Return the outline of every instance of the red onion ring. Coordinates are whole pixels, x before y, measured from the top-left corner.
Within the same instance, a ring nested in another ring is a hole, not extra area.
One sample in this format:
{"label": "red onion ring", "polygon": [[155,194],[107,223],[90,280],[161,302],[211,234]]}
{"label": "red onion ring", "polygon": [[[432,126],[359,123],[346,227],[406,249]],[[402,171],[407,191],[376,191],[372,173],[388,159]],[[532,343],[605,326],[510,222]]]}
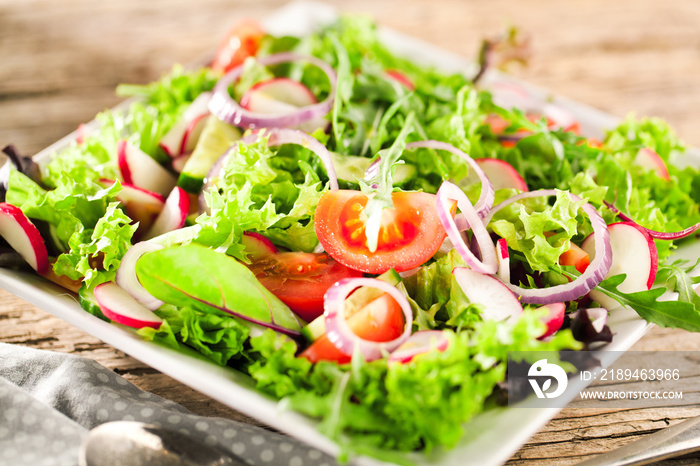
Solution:
{"label": "red onion ring", "polygon": [[269,136],[268,142],[268,146],[278,146],[286,144],[294,144],[302,146],[310,150],[320,158],[326,169],[327,174],[329,178],[331,190],[339,190],[337,176],[330,153],[327,148],[312,136],[300,130],[285,128],[267,128],[262,131],[255,132],[245,136],[239,141],[248,144],[255,142],[264,135]]}
{"label": "red onion ring", "polygon": [[[609,272],[612,262],[612,252],[609,233],[606,223],[594,207],[587,203],[582,206],[582,210],[587,214],[591,222],[594,233],[595,257],[583,274],[569,283],[546,288],[534,289],[527,289],[504,282],[509,289],[521,298],[521,302],[535,304],[549,304],[557,302],[575,300],[585,295],[598,285]],[[510,204],[529,198],[557,195],[557,190],[537,190],[516,195],[502,202],[493,208],[484,220],[489,222],[495,213]],[[571,193],[566,193],[575,201],[581,201],[581,198]]]}
{"label": "red onion ring", "polygon": [[[461,189],[452,183],[444,181],[436,194],[436,200],[438,216],[448,236],[454,247],[470,268],[475,271],[486,274],[495,274],[498,269],[498,262],[493,244],[489,234],[474,207]],[[482,256],[483,260],[477,258],[466,243],[451,213],[454,200],[458,206],[471,228]]]}
{"label": "red onion ring", "polygon": [[218,119],[237,126],[252,129],[257,129],[267,127],[292,127],[313,119],[322,117],[328,114],[332,108],[335,97],[337,81],[336,73],[328,63],[314,57],[291,52],[284,52],[256,59],[259,64],[267,66],[294,61],[306,61],[321,69],[328,77],[331,88],[329,94],[323,101],[301,108],[293,113],[283,114],[262,114],[246,110],[229,95],[228,88],[243,74],[244,64],[234,68],[221,78],[214,87],[213,94],[209,102],[209,109]]}
{"label": "red onion ring", "polygon": [[[372,278],[347,278],[339,281],[329,288],[324,297],[324,315],[327,338],[343,353],[351,357],[357,349],[367,361],[381,359],[385,354],[393,351],[408,339],[411,334],[413,315],[410,305],[404,295],[396,288],[383,281]],[[390,295],[400,306],[404,314],[405,326],[403,333],[396,339],[386,342],[377,342],[361,339],[348,327],[345,315],[345,300],[352,291],[361,286],[376,288]]]}
{"label": "red onion ring", "polygon": [[632,223],[647,231],[648,234],[654,238],[662,240],[676,240],[684,238],[694,233],[700,229],[700,223],[696,223],[696,224],[683,230],[676,232],[662,232],[649,229],[640,225],[632,219],[623,213],[612,204],[604,200],[604,204],[623,221]]}
{"label": "red onion ring", "polygon": [[[481,189],[480,196],[474,207],[479,217],[483,218],[492,206],[495,198],[495,191],[491,182],[482,169],[476,162],[476,161],[467,154],[459,149],[448,143],[432,140],[425,140],[408,143],[405,149],[421,148],[425,148],[443,150],[447,151],[465,160],[472,169],[474,170],[482,184]],[[460,225],[460,231],[464,231],[470,227],[458,218],[457,221]]]}

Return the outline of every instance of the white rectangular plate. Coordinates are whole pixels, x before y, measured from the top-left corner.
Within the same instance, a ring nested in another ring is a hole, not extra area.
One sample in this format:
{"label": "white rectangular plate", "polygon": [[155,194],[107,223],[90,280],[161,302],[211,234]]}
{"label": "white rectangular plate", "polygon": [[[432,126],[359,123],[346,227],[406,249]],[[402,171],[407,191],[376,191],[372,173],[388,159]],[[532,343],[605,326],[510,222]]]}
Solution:
{"label": "white rectangular plate", "polygon": [[[315,421],[293,412],[282,410],[275,400],[256,391],[250,378],[233,370],[216,366],[196,354],[184,354],[143,340],[130,328],[107,323],[83,311],[73,297],[55,285],[35,275],[0,269],[0,287],[39,307],[154,368],[230,407],[331,454],[338,454],[338,446],[315,430]],[[483,413],[466,426],[466,435],[457,447],[447,452],[437,452],[430,455],[410,454],[411,459],[422,465],[462,465],[468,457],[470,464],[493,465],[504,463],[535,433],[557,413],[557,409],[504,409]],[[284,7],[262,22],[269,32],[276,35],[286,34],[305,35],[320,25],[331,22],[338,14],[326,4],[311,2],[296,2]],[[452,72],[471,72],[474,66],[470,61],[408,36],[382,29],[381,37],[390,48],[419,62]],[[622,309],[613,313],[608,322],[616,338],[606,349],[618,351],[628,350],[650,327],[632,311]],[[573,112],[581,124],[585,135],[602,135],[603,129],[615,126],[616,118],[580,104],[555,98]],[[67,145],[76,137],[72,133],[36,155],[38,160],[44,159]],[[700,246],[699,242],[684,249],[679,255],[689,258],[698,257]],[[584,386],[571,383],[563,397],[570,401]],[[363,456],[353,463],[361,465],[377,465],[385,463]],[[546,92],[532,88],[533,92],[544,97]],[[700,158],[693,154],[693,164],[700,164]],[[497,75],[496,79],[509,79]]]}

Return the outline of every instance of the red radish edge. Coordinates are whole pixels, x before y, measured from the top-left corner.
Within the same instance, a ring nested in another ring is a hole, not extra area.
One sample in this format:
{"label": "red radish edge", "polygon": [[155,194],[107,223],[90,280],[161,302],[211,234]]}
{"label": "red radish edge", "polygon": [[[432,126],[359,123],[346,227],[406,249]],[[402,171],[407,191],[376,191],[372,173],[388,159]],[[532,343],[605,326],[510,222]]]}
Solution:
{"label": "red radish edge", "polygon": [[646,147],[639,150],[634,160],[635,164],[644,168],[655,171],[658,176],[666,181],[670,181],[670,177],[667,166],[659,154],[653,150],[647,147]]}
{"label": "red radish edge", "polygon": [[[619,233],[621,227],[630,227],[639,232],[646,241],[649,252],[649,274],[645,281],[647,290],[651,288],[655,280],[658,267],[658,252],[653,239],[649,233],[642,227],[632,222],[619,222],[608,225],[608,229],[612,242],[616,231]],[[630,279],[630,272],[639,272],[638,267],[631,270],[624,269],[626,262],[621,264],[618,259],[615,258],[615,246],[613,242],[611,245],[613,252],[611,270],[606,274],[606,278],[620,273],[627,273],[628,276],[621,286]],[[594,254],[591,244],[593,243],[594,234],[593,233],[584,240],[581,248],[589,254]],[[629,244],[629,235],[626,233],[618,244]],[[633,290],[637,292],[642,290]]]}
{"label": "red radish edge", "polygon": [[158,329],[162,322],[162,319],[138,302],[127,292],[114,282],[106,282],[97,286],[94,291],[95,298],[102,312],[106,317],[115,322],[124,325],[135,328],[150,327]]}
{"label": "red radish edge", "polygon": [[242,243],[251,260],[255,260],[272,255],[278,252],[278,250],[270,240],[259,233],[250,231],[247,231],[243,233]]}
{"label": "red radish edge", "polygon": [[154,222],[152,226],[146,233],[143,239],[148,240],[166,233],[183,227],[186,221],[187,215],[189,214],[190,200],[189,194],[177,185],[167,198],[163,209]]}
{"label": "red radish edge", "polygon": [[526,182],[513,166],[507,162],[499,159],[489,158],[480,158],[474,160],[484,172],[491,182],[494,189],[517,189],[521,191],[529,191]]}
{"label": "red radish edge", "polygon": [[9,243],[11,247],[25,259],[29,265],[41,275],[47,273],[49,269],[48,253],[44,240],[36,227],[26,216],[21,209],[11,204],[2,202],[0,205],[0,235]]}
{"label": "red radish edge", "polygon": [[123,182],[151,191],[156,192],[163,195],[170,192],[176,184],[176,178],[166,169],[138,147],[131,144],[127,141],[122,139],[117,142],[117,151],[118,163],[122,176]]}
{"label": "red radish edge", "polygon": [[416,87],[412,80],[407,76],[403,73],[397,70],[392,69],[385,70],[385,74],[398,82],[410,91],[414,91]]}
{"label": "red radish edge", "polygon": [[118,164],[124,183],[133,184],[130,167],[129,167],[126,154],[127,150],[127,141],[122,139],[117,142],[117,148]]}
{"label": "red radish edge", "polygon": [[206,113],[197,116],[189,123],[186,129],[181,142],[179,150],[179,154],[176,154],[175,157],[183,155],[187,153],[187,148],[189,140],[197,131],[198,124],[200,127],[200,133],[206,118],[210,114]]}
{"label": "red radish edge", "polygon": [[566,306],[565,303],[552,303],[541,307],[537,310],[542,310],[546,309],[548,311],[548,315],[544,316],[542,320],[547,327],[547,328],[544,334],[537,339],[541,340],[550,336],[557,332],[563,324]]}

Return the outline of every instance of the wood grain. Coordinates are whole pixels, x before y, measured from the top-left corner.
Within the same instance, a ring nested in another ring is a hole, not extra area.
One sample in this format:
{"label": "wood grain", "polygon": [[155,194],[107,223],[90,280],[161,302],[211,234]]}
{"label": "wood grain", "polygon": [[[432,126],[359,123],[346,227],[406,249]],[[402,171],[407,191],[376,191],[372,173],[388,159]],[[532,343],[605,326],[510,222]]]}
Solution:
{"label": "wood grain", "polygon": [[[622,117],[631,111],[641,116],[660,116],[670,122],[686,142],[700,147],[700,3],[695,0],[658,1],[654,0],[572,0],[565,2],[553,0],[431,1],[427,0],[335,2],[328,2],[348,11],[373,15],[378,22],[465,56],[473,56],[482,37],[496,35],[511,23],[531,34],[535,53],[529,67],[511,70],[515,75],[542,87]],[[230,24],[244,17],[260,18],[286,3],[279,0],[206,0],[194,2],[179,0],[122,1],[94,0],[0,0],[0,145],[15,143],[22,153],[33,154],[121,100],[113,92],[120,82],[144,83],[160,77],[175,63],[187,63],[213,49]],[[0,290],[0,341],[56,351],[80,354],[96,360],[145,389],[171,399],[200,414],[245,419],[242,415],[192,390],[15,297]],[[627,443],[686,418],[700,414],[700,407],[691,409],[580,410],[564,409],[512,457],[510,465],[570,464]],[[654,329],[634,347],[639,350],[700,350],[700,337],[683,331]],[[697,464],[697,458],[668,461],[663,464]]]}

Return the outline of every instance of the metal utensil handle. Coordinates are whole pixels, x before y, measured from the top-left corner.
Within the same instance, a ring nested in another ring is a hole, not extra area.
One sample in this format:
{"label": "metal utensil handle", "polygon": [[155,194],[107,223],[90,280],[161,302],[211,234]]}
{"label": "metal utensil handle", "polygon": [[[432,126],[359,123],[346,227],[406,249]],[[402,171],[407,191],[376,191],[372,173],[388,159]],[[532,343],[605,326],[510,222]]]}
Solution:
{"label": "metal utensil handle", "polygon": [[617,449],[582,462],[578,466],[611,466],[642,465],[685,454],[700,451],[700,417],[687,420],[667,428]]}

